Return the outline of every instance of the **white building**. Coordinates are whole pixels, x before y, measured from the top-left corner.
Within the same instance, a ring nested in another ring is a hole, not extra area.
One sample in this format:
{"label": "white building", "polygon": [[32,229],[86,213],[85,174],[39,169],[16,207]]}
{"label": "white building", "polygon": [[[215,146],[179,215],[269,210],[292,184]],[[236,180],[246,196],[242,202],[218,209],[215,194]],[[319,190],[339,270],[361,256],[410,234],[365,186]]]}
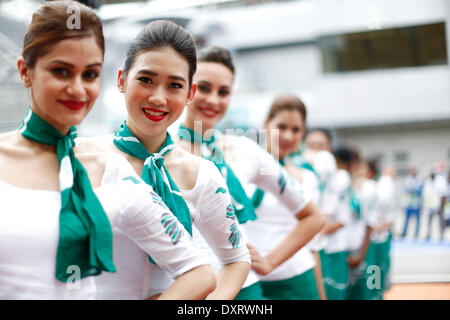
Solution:
{"label": "white building", "polygon": [[[179,19],[199,39],[206,45],[220,45],[232,50],[236,62],[237,78],[229,116],[221,123],[221,127],[260,127],[272,99],[279,93],[296,93],[305,101],[309,112],[308,127],[326,127],[332,129],[336,145],[343,144],[358,148],[364,157],[378,157],[382,166],[393,166],[401,177],[408,166],[414,165],[426,169],[437,160],[443,160],[450,164],[450,99],[449,40],[450,0],[331,0],[263,1],[268,3],[243,5],[245,1],[193,1],[194,7],[172,10],[155,9],[158,1],[149,2],[147,7],[141,3],[136,10],[126,9],[131,4],[116,5],[116,9],[104,6],[98,11],[105,18],[117,18],[117,11],[133,13],[131,17],[105,24],[106,50],[104,69],[102,73],[102,91],[94,109],[80,128],[81,134],[94,135],[111,132],[124,117],[125,109],[122,98],[115,87],[116,71],[123,63],[128,43],[145,23],[156,18]],[[27,103],[17,77],[12,80],[4,77],[0,83],[0,131],[10,130],[21,118]],[[5,51],[7,41],[1,41],[0,58],[16,69],[10,52]],[[11,74],[2,63],[0,73]],[[0,29],[0,36],[8,36],[8,32]]]}

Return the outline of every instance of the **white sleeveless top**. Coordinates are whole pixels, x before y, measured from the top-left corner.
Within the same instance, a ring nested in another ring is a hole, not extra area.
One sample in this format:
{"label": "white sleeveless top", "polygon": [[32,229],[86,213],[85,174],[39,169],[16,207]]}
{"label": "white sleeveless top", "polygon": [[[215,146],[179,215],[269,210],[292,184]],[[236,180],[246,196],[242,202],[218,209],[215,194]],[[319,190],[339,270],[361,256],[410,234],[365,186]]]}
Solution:
{"label": "white sleeveless top", "polygon": [[[294,215],[303,209],[312,199],[312,194],[302,185],[290,177],[286,170],[265,150],[252,140],[244,136],[237,136],[227,135],[225,138],[231,142],[227,144],[233,148],[229,150],[231,158],[237,159],[234,161],[229,161],[228,163],[244,187],[247,188],[247,185],[252,184],[269,194],[275,195],[278,200],[288,211],[291,217],[295,219]],[[247,287],[259,281],[259,276],[255,271],[251,270],[247,279],[243,287]],[[251,235],[248,233],[248,244],[255,245],[257,244],[251,240]],[[246,224],[253,221],[248,221],[244,226],[244,230],[247,231]],[[286,181],[281,188],[280,181]],[[278,216],[278,211],[275,211],[274,215]],[[251,197],[252,193],[246,193]]]}
{"label": "white sleeveless top", "polygon": [[[260,205],[256,210],[258,220],[246,222],[243,226],[246,231],[248,238],[248,242],[256,248],[262,256],[266,255],[287,236],[298,221],[293,214],[279,201],[277,197],[270,193],[265,193],[264,197]],[[258,275],[259,279],[263,281],[272,281],[288,279],[301,274],[314,267],[315,261],[309,248],[305,246],[266,276]],[[251,192],[250,185],[245,189]]]}
{"label": "white sleeveless top", "polygon": [[[60,191],[53,191],[18,188],[0,180],[0,202],[3,208],[0,215],[0,299],[94,299],[96,292],[96,280],[106,274],[117,277],[121,271],[121,266],[124,261],[120,261],[114,256],[117,274],[104,272],[99,276],[84,278],[69,285],[56,279],[55,275],[57,246],[59,238],[59,213],[61,204]],[[108,160],[101,186],[94,190],[104,209],[114,230],[119,229],[133,239],[157,261],[174,275],[178,276],[196,266],[207,263],[206,257],[196,248],[186,233],[175,246],[161,224],[161,214],[169,212],[166,208],[155,202],[153,189],[144,183],[136,184],[130,179],[122,180],[122,178],[132,176],[139,181],[133,169],[126,159],[118,155],[111,155]],[[114,253],[117,245],[114,243]]]}

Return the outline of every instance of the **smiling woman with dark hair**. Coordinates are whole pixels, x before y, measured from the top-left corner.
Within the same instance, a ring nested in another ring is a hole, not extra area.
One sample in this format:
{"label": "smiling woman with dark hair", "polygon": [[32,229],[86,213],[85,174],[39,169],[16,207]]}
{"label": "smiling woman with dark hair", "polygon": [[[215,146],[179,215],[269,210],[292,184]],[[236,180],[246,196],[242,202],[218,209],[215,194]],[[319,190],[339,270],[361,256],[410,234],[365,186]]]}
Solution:
{"label": "smiling woman with dark hair", "polygon": [[[162,200],[191,234],[199,247],[222,262],[218,272],[217,286],[207,299],[233,299],[242,286],[250,269],[250,256],[244,239],[240,233],[226,184],[216,167],[208,161],[192,155],[173,143],[172,137],[166,129],[179,118],[187,103],[191,103],[197,87],[192,81],[197,65],[197,59],[194,39],[188,31],[173,22],[158,19],[145,26],[130,45],[124,67],[118,73],[118,87],[125,97],[125,105],[128,112],[127,118],[116,131],[114,136],[91,140],[109,151],[124,155],[133,166],[136,172],[147,184],[151,185]],[[145,268],[132,268],[124,263],[120,265],[120,277],[105,275],[98,280],[99,298],[115,299],[124,297],[128,294],[143,295],[147,298],[155,298],[166,290],[173,281],[168,273],[163,272],[153,259],[147,262],[143,251],[139,252],[134,244],[125,236],[118,234],[115,238],[118,245],[116,253],[120,261],[131,259],[138,266],[146,263]]]}
{"label": "smiling woman with dark hair", "polygon": [[[117,155],[112,156],[96,148],[84,149],[75,144],[76,129],[93,107],[100,90],[100,76],[104,53],[102,26],[100,20],[92,10],[75,1],[51,1],[43,4],[35,14],[25,36],[23,54],[18,60],[19,75],[25,87],[30,88],[32,102],[19,130],[0,135],[0,200],[2,207],[0,218],[0,299],[94,299],[96,291],[95,277],[103,272],[115,272],[117,260],[113,260],[113,227],[121,230],[177,278],[176,287],[187,286],[189,291],[169,291],[161,298],[204,298],[214,287],[215,279],[205,257],[195,247],[190,238],[167,207],[161,205],[152,188],[142,182],[125,159]],[[81,18],[80,29],[67,29],[68,9],[75,7]],[[175,238],[166,233],[162,220],[169,220],[179,232]],[[192,289],[196,282],[196,290]]]}

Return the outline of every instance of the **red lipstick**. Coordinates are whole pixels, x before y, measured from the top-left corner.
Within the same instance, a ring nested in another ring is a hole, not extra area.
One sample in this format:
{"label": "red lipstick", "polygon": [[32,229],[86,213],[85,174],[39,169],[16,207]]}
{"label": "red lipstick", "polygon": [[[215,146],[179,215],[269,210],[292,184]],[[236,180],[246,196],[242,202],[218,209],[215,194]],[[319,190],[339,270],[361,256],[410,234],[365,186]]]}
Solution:
{"label": "red lipstick", "polygon": [[162,120],[167,116],[168,112],[166,112],[161,110],[150,108],[144,108],[142,109],[145,116],[149,119],[153,121],[158,122]]}
{"label": "red lipstick", "polygon": [[81,110],[86,104],[87,103],[83,101],[67,100],[59,100],[59,102],[63,104],[66,107],[72,110],[76,110],[74,111]]}

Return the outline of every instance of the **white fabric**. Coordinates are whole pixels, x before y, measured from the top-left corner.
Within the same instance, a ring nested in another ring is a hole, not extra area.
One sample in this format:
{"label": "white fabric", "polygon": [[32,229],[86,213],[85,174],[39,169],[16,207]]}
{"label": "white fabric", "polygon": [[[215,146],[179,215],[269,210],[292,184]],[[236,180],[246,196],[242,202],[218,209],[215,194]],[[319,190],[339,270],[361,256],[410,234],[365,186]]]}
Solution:
{"label": "white fabric", "polygon": [[[265,193],[263,200],[258,208],[256,209],[257,219],[253,221],[249,221],[243,225],[247,235],[249,244],[253,245],[263,257],[266,255],[286,237],[298,221],[292,213],[280,202],[276,196],[270,193]],[[305,246],[290,258],[267,275],[258,275],[259,279],[263,281],[271,281],[287,279],[301,274],[315,266],[315,260],[311,253],[309,248]],[[255,189],[255,185],[246,185],[247,194],[251,195]]]}
{"label": "white fabric", "polygon": [[[201,163],[199,168],[197,180],[193,189],[187,190],[181,190],[182,195],[186,202],[190,210],[193,226],[193,239],[196,246],[208,255],[209,261],[216,273],[224,265],[236,262],[244,262],[251,263],[250,255],[247,248],[245,239],[242,233],[242,226],[239,227],[241,234],[240,242],[238,247],[234,248],[228,240],[230,236],[230,229],[233,223],[238,223],[237,219],[233,220],[226,217],[227,207],[231,204],[231,200],[226,183],[218,170],[212,162],[200,158]],[[150,279],[145,296],[149,297],[162,292],[169,287],[173,281],[169,275],[163,272],[155,265],[149,265]],[[225,194],[221,192],[216,192],[220,188],[226,190]]]}
{"label": "white fabric", "polygon": [[[294,180],[278,162],[274,160],[273,156],[260,147],[256,142],[244,136],[236,136],[226,135],[226,144],[229,148],[224,152],[228,152],[225,156],[227,162],[234,172],[244,187],[248,184],[254,184],[260,189],[273,194],[277,195],[281,203],[289,209],[291,213],[295,215],[303,209],[312,199],[312,195],[306,187]],[[283,178],[286,182],[285,188],[280,188],[279,179]]]}
{"label": "white fabric", "polygon": [[350,222],[346,228],[348,243],[348,250],[351,251],[359,250],[362,246],[367,226],[375,227],[376,221],[376,214],[377,192],[376,182],[372,180],[366,179],[362,184],[360,190],[355,190],[357,196],[360,204],[361,213],[361,217],[358,219],[355,213],[352,213]]}
{"label": "white fabric", "polygon": [[443,218],[447,220],[450,219],[450,183],[447,184],[446,200],[444,206]]}
{"label": "white fabric", "polygon": [[[396,208],[395,197],[395,183],[392,177],[386,175],[382,175],[378,181],[377,186],[377,200],[376,223],[377,226],[388,223],[393,223]],[[384,242],[388,238],[389,234],[389,230],[380,231],[378,232],[374,230],[371,235],[371,241],[378,243]]]}
{"label": "white fabric", "polygon": [[[134,261],[120,261],[114,256],[117,273],[113,274],[103,272],[101,276],[85,278],[69,285],[61,282],[55,278],[56,254],[59,236],[60,192],[20,188],[0,181],[0,198],[3,208],[0,218],[0,299],[91,299],[95,298],[97,280],[106,274],[117,280],[122,272],[122,265],[134,267]],[[135,184],[129,180],[120,180],[118,175],[133,176],[134,170],[122,156],[114,155],[109,158],[101,186],[94,190],[115,230],[119,229],[131,237],[157,261],[175,277],[199,265],[207,264],[207,259],[194,245],[190,238],[184,235],[177,244],[173,245],[160,222],[161,215],[169,210],[153,202],[153,189],[143,183]],[[114,252],[118,248],[114,244]]]}
{"label": "white fabric", "polygon": [[423,194],[424,200],[424,211],[428,214],[432,212],[436,212],[440,208],[441,202],[442,197],[446,197],[447,187],[447,182],[444,176],[437,173],[434,178],[435,179],[427,178],[424,184]]}
{"label": "white fabric", "polygon": [[344,225],[345,226],[332,233],[325,236],[326,240],[326,248],[325,246],[326,253],[333,253],[345,251],[347,250],[347,239],[346,226],[350,223],[352,214],[350,204],[350,200],[348,191],[351,185],[351,177],[347,171],[340,169],[332,176],[323,193],[321,201],[321,208],[325,213],[329,215],[329,223],[336,221]]}
{"label": "white fabric", "polygon": [[[264,191],[276,195],[281,203],[294,215],[299,212],[311,201],[312,197],[304,187],[289,176],[284,168],[278,162],[274,160],[273,156],[263,149],[254,141],[244,136],[239,136],[227,135],[224,136],[226,148],[222,151],[228,164],[232,169],[244,187],[249,184],[253,184]],[[258,281],[259,277],[253,270],[250,270],[249,275],[243,287],[243,289]],[[287,183],[283,189],[280,188],[279,180],[282,176]]]}
{"label": "white fabric", "polygon": [[[312,171],[305,169],[301,169],[302,173],[302,177],[303,179],[302,183],[304,187],[308,189],[308,193],[312,195],[312,200],[315,205],[319,207],[320,199],[321,195],[319,187],[320,182],[318,178]],[[319,251],[325,248],[326,244],[326,237],[320,237],[320,234],[318,233],[305,245],[312,251]]]}
{"label": "white fabric", "polygon": [[336,161],[333,155],[329,152],[324,150],[317,153],[317,154],[313,160],[312,164],[315,170],[319,176],[322,184],[326,185],[333,175],[337,172],[337,168]]}

